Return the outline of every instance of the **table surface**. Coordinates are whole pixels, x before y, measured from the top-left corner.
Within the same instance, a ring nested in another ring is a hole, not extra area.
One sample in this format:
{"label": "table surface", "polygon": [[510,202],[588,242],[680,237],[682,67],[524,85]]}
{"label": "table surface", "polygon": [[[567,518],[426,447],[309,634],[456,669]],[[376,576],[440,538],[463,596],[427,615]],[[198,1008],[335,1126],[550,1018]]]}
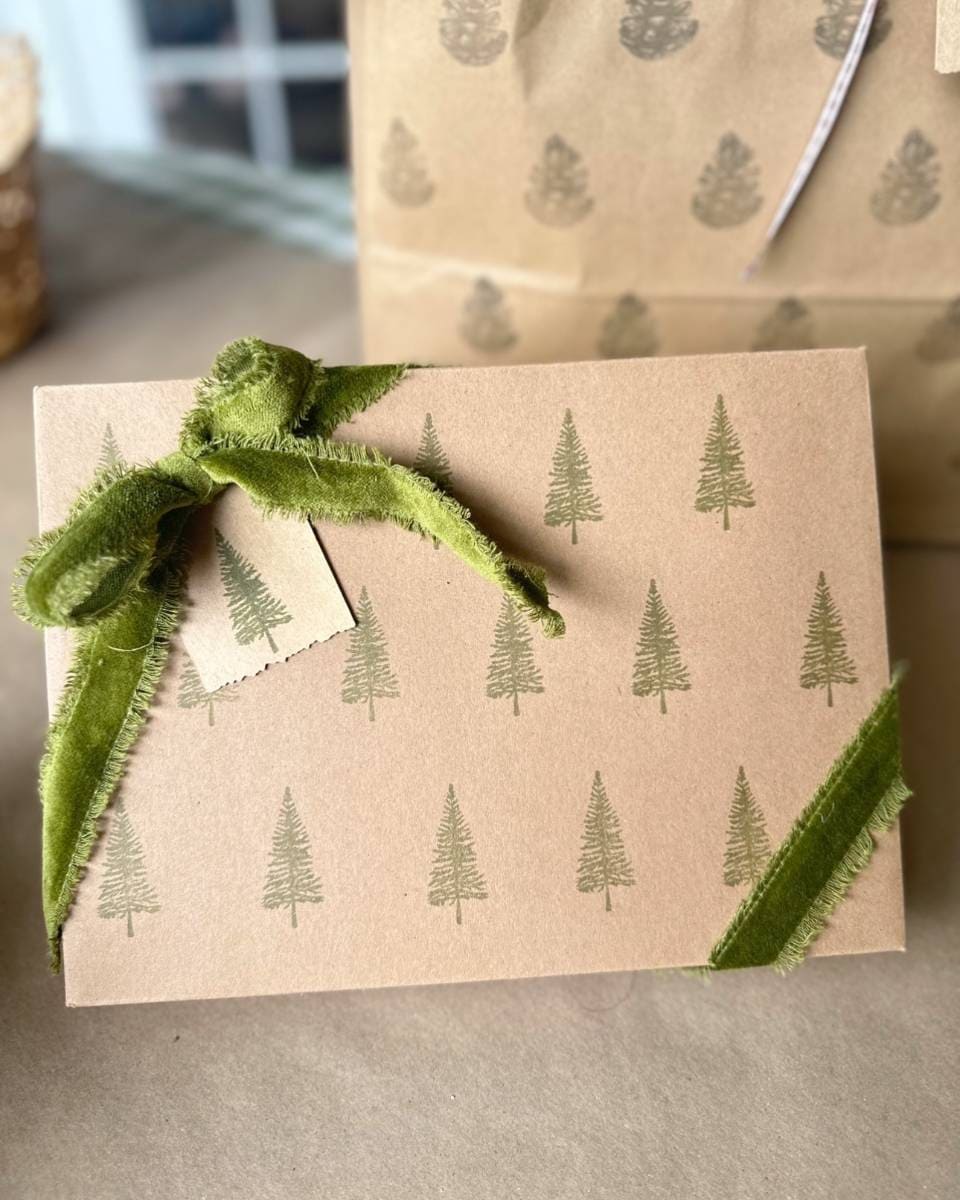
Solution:
{"label": "table surface", "polygon": [[[658,1198],[946,1198],[960,1195],[958,1092],[960,1073],[960,805],[960,551],[916,547],[889,551],[886,564],[892,654],[912,664],[903,699],[906,773],[916,792],[903,819],[908,953],[812,961],[786,980],[760,970],[700,981],[675,973],[644,973],[356,993],[78,1010],[64,1008],[61,981],[46,973],[38,895],[40,822],[34,780],[45,720],[41,638],[0,607],[0,806],[0,1179],[10,1200],[140,1200],[272,1198],[525,1200]],[[35,526],[31,386],[201,375],[220,344],[247,331],[343,362],[360,353],[352,269],[207,222],[47,160],[44,169],[47,254],[55,299],[51,327],[33,346],[0,367],[0,563],[7,574]]]}

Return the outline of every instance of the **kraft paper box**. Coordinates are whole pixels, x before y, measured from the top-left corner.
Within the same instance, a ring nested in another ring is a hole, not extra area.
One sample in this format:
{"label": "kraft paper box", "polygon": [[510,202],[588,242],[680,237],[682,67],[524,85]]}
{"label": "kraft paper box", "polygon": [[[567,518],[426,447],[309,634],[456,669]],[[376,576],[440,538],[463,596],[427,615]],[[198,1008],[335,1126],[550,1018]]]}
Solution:
{"label": "kraft paper box", "polygon": [[863,5],[855,0],[798,0],[784,5],[739,0],[626,0],[590,6],[574,0],[439,0],[414,6],[395,0],[353,0],[350,6],[352,124],[365,352],[372,363],[407,356],[431,363],[495,363],[867,345],[870,365],[884,534],[892,540],[958,542],[960,535],[960,77],[934,71],[935,0],[880,0],[870,39],[825,150],[779,237],[753,278],[743,281],[835,80]]}
{"label": "kraft paper box", "polygon": [[[67,1003],[82,1005],[671,967],[704,963],[772,849],[780,843],[889,680],[867,378],[862,351],[812,352],[417,371],[338,434],[442,475],[482,527],[515,555],[544,564],[568,633],[549,641],[442,546],[391,525],[318,526],[317,532],[358,624],[222,691],[205,691],[179,638],[64,931]],[[191,382],[39,388],[36,400],[41,526],[56,525],[104,456],[142,462],[169,451],[193,399]],[[820,955],[903,948],[899,836],[891,830],[813,948]],[[843,669],[830,687],[809,668],[810,616],[819,605],[841,630]],[[292,614],[302,604],[297,583],[283,585],[266,541],[258,575]],[[733,470],[724,505],[708,486],[719,423]],[[68,660],[65,637],[48,641],[51,698],[60,690]]]}

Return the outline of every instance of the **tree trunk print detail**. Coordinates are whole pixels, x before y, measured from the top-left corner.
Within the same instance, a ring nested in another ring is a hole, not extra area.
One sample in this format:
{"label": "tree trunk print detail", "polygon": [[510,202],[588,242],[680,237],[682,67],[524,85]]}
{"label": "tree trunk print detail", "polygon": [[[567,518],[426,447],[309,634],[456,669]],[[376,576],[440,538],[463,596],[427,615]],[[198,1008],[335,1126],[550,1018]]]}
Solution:
{"label": "tree trunk print detail", "polygon": [[940,198],[937,188],[940,168],[937,159],[937,148],[917,129],[913,129],[907,135],[893,158],[889,159],[882,173],[878,188],[870,197],[870,210],[878,221],[890,225],[902,225],[918,222],[928,215],[939,204]]}
{"label": "tree trunk print detail", "polygon": [[615,359],[654,356],[660,348],[655,324],[647,304],[632,293],[625,293],[617,301],[615,307],[603,324],[597,347],[600,356],[607,359]]}
{"label": "tree trunk print detail", "polygon": [[362,587],[356,612],[357,624],[349,633],[349,646],[343,675],[341,697],[346,704],[361,703],[366,704],[370,723],[375,720],[375,700],[398,698],[400,693],[397,679],[390,667],[385,638],[366,588]]}
{"label": "tree trunk print detail", "polygon": [[619,818],[608,798],[598,770],[595,774],[583,829],[577,879],[577,890],[583,893],[603,892],[605,912],[612,911],[610,888],[621,886],[635,885],[633,870],[624,846]]}
{"label": "tree trunk print detail", "polygon": [[[824,0],[824,13],[816,20],[814,34],[816,44],[826,54],[840,61],[844,58],[850,46],[864,6],[864,0]],[[864,53],[869,53],[886,39],[893,25],[888,15],[888,0],[879,0],[864,48]]]}
{"label": "tree trunk print detail", "polygon": [[[431,415],[428,411],[425,418],[418,451],[414,464],[414,469],[429,478],[443,491],[449,494],[452,488],[452,474],[449,462],[441,444]],[[440,544],[438,538],[433,538],[434,549],[438,549]]]}
{"label": "tree trunk print detail", "polygon": [[960,359],[960,295],[950,302],[943,316],[931,323],[916,347],[916,354],[927,363],[939,363]]}
{"label": "tree trunk print detail", "polygon": [[651,579],[639,639],[635,652],[631,693],[638,697],[658,696],[661,715],[667,712],[666,695],[667,691],[685,691],[691,688],[688,671],[681,658],[675,626],[658,591],[655,580]]}
{"label": "tree trunk print detail", "polygon": [[402,207],[418,207],[427,204],[432,197],[435,189],[423,164],[417,139],[400,119],[395,119],[392,123],[381,153],[380,185],[387,196]]}
{"label": "tree trunk print detail", "polygon": [[593,491],[589,461],[574,424],[571,409],[566,409],[559,440],[553,455],[544,521],[547,526],[571,528],[571,544],[578,543],[577,525],[585,522],[598,522],[603,520],[601,502]]}
{"label": "tree trunk print detail", "polygon": [[805,689],[826,688],[828,708],[833,706],[833,687],[838,684],[854,684],[858,682],[855,665],[847,651],[843,622],[831,594],[822,570],[818,577],[813,604],[808,618],[805,646],[801,667],[800,684]]}
{"label": "tree trunk print detail", "polygon": [[501,16],[501,0],[443,0],[439,29],[441,44],[460,63],[467,66],[484,66],[494,62],[503,52],[508,42],[508,33],[500,28]]}
{"label": "tree trunk print detail", "polygon": [[109,825],[105,848],[105,867],[99,893],[98,915],[105,919],[125,919],[127,937],[134,937],[133,914],[138,913],[155,913],[161,909],[157,896],[147,877],[143,851],[121,796],[115,804]]}
{"label": "tree trunk print detail", "polygon": [[255,568],[219,531],[214,530],[221,580],[226,595],[231,622],[236,640],[241,647],[266,637],[271,652],[277,653],[278,647],[270,631],[291,621],[292,617],[281,601],[273,596]]}
{"label": "tree trunk print detail", "polygon": [[626,0],[627,13],[620,20],[620,42],[630,53],[643,60],[661,59],[675,53],[692,41],[698,30],[699,22],[691,17],[692,0]]}
{"label": "tree trunk print detail", "polygon": [[518,43],[531,34],[541,23],[549,11],[553,0],[519,0],[519,4],[514,29],[514,42]]}
{"label": "tree trunk print detail", "polygon": [[434,854],[428,889],[428,903],[439,907],[451,905],[455,907],[456,925],[462,925],[462,902],[469,900],[483,900],[488,898],[487,885],[477,865],[477,857],[471,832],[463,816],[451,783],[445,800],[443,816],[437,832]]}
{"label": "tree trunk print detail", "polygon": [[491,280],[481,277],[476,280],[473,290],[464,305],[459,331],[463,339],[476,350],[490,354],[506,351],[517,342],[509,311],[505,305],[502,291]]}
{"label": "tree trunk print detail", "polygon": [[508,698],[512,700],[513,716],[520,715],[519,698],[520,694],[544,693],[542,675],[535,662],[530,624],[520,612],[511,598],[503,596],[494,635],[494,641],[487,674],[486,695],[492,699]]}
{"label": "tree trunk print detail", "polygon": [[758,189],[759,169],[753,161],[755,153],[732,131],[721,138],[713,160],[706,165],[698,180],[698,190],[692,201],[692,213],[706,226],[719,229],[740,225],[754,215],[762,206],[763,198]]}
{"label": "tree trunk print detail", "polygon": [[583,219],[591,210],[594,202],[588,191],[588,173],[579,153],[560,136],[555,134],[546,141],[541,161],[534,166],[531,173],[529,189],[524,198],[527,209],[534,218],[544,224],[556,227],[567,227]]}
{"label": "tree trunk print detail", "polygon": [[272,838],[272,844],[262,902],[265,909],[289,909],[291,928],[298,928],[297,905],[315,904],[323,902],[321,881],[313,870],[309,837],[293,800],[289,787],[286,787]]}
{"label": "tree trunk print detail", "polygon": [[701,462],[702,466],[695,505],[696,510],[702,512],[723,512],[723,530],[730,530],[730,509],[737,507],[753,507],[755,503],[752,486],[747,479],[743,462],[743,454],[739,440],[728,417],[722,396],[718,395]]}
{"label": "tree trunk print detail", "polygon": [[752,348],[755,351],[778,351],[812,349],[815,345],[812,317],[809,308],[796,298],[786,298],[779,303],[770,315],[759,324]]}
{"label": "tree trunk print detail", "polygon": [[735,783],[734,796],[729,815],[727,842],[724,860],[723,881],[725,885],[734,887],[746,884],[752,887],[759,881],[763,874],[771,853],[763,815],[745,775],[744,768],[740,766]]}
{"label": "tree trunk print detail", "polygon": [[236,701],[240,697],[235,684],[229,684],[214,691],[207,691],[203,684],[196,666],[188,653],[184,652],[183,664],[178,687],[177,706],[183,709],[206,708],[209,726],[213,727],[215,723],[215,706],[220,703]]}
{"label": "tree trunk print detail", "polygon": [[97,466],[97,473],[125,468],[126,464],[123,458],[111,424],[107,423],[105,426],[101,444],[101,448]]}

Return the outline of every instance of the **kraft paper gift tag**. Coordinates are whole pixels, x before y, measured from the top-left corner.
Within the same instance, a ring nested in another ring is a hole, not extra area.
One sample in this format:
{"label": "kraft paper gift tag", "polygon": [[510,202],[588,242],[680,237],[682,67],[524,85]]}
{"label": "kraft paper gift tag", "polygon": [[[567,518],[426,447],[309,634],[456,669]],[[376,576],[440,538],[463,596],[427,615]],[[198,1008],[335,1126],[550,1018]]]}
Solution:
{"label": "kraft paper gift tag", "polygon": [[[438,477],[510,553],[545,564],[568,634],[546,641],[490,586],[433,541],[381,523],[318,529],[358,621],[357,627],[206,699],[178,642],[64,930],[67,1003],[81,1005],[666,967],[703,963],[751,885],[889,681],[867,379],[862,351],[715,356],[502,368],[417,370],[342,433]],[[80,410],[96,429],[150,413],[172,430],[191,401],[188,384],[56,389],[57,421],[48,403],[37,407],[41,510],[52,519],[52,498],[75,485],[61,414]],[[830,920],[813,952],[834,955],[903,947],[899,844],[894,828]],[[63,673],[63,645],[50,644],[54,680]],[[833,629],[829,670],[817,630]]]}

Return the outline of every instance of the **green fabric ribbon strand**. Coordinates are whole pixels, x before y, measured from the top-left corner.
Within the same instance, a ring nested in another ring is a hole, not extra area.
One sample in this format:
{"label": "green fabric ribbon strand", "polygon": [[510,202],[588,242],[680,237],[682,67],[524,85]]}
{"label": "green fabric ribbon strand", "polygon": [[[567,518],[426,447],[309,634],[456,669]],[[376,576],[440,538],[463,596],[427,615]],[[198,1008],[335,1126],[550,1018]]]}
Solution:
{"label": "green fabric ribbon strand", "polygon": [[420,473],[394,464],[374,449],[329,440],[338,426],[377,401],[404,377],[404,365],[327,368],[295,351],[250,338],[231,343],[217,357],[210,377],[198,384],[196,407],[185,417],[178,450],[147,467],[106,472],[79,499],[64,526],[40,538],[20,566],[14,601],[20,614],[37,626],[79,627],[78,641],[67,685],[50,729],[40,777],[43,806],[43,904],[53,966],[59,967],[61,930],[97,834],[98,821],[121,777],[127,756],[152,701],[177,621],[185,575],[189,519],[232,483],[242,487],[263,510],[291,516],[349,522],[365,519],[389,521],[443,542],[477,573],[499,587],[551,638],[564,632],[563,618],[550,607],[544,572],[508,558],[474,526],[467,511]]}

